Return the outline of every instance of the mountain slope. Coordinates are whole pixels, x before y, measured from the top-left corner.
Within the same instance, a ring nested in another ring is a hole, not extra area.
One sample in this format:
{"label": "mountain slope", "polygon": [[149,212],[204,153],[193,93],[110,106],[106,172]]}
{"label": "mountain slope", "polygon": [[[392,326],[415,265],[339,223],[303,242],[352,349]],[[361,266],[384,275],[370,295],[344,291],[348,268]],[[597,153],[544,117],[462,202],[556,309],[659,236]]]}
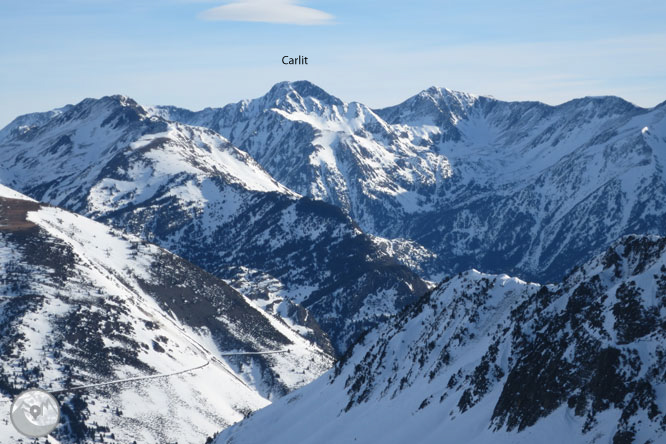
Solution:
{"label": "mountain slope", "polygon": [[666,149],[666,106],[643,110],[617,97],[588,97],[552,107],[539,102],[508,102],[432,87],[396,106],[374,111],[358,103],[345,103],[308,82],[284,82],[276,85],[263,97],[218,108],[193,112],[170,107],[156,107],[151,113],[213,129],[253,156],[272,176],[298,193],[335,204],[352,217],[365,232],[388,239],[405,239],[413,242],[402,261],[411,265],[413,257],[421,257],[415,268],[431,277],[476,267],[488,272],[506,272],[541,281],[561,280],[569,267],[600,252],[622,235],[633,233],[666,234],[664,156]]}
{"label": "mountain slope", "polygon": [[[343,352],[348,344],[365,329],[375,325],[426,291],[426,285],[419,277],[396,261],[370,237],[365,235],[348,216],[336,207],[300,196],[277,182],[248,155],[211,130],[167,121],[151,115],[142,107],[126,97],[114,96],[97,100],[87,99],[41,125],[4,139],[0,144],[0,181],[36,199],[60,206],[137,235],[176,253],[219,277],[235,282],[251,295],[260,295],[263,281],[249,282],[246,276],[261,276],[276,280],[281,288],[270,307],[273,313],[288,314],[288,320],[325,349],[330,349],[329,338],[338,352]],[[315,322],[303,312],[303,307],[313,315]]]}
{"label": "mountain slope", "polygon": [[298,193],[334,204],[352,216],[365,230],[376,235],[387,231],[393,218],[386,220],[378,216],[393,212],[409,214],[426,204],[427,196],[434,194],[438,184],[451,175],[450,166],[446,158],[407,138],[405,133],[395,130],[365,105],[356,102],[344,103],[308,81],[278,83],[264,96],[257,99],[228,105],[222,108],[192,112],[172,107],[159,107],[151,109],[152,113],[170,119],[213,129],[253,156],[273,177]]}
{"label": "mountain slope", "polygon": [[[5,403],[27,387],[36,386],[55,392],[62,405],[63,421],[53,435],[61,442],[162,443],[176,438],[180,443],[201,443],[222,425],[229,425],[296,387],[303,386],[331,366],[332,359],[276,318],[268,315],[224,282],[165,250],[87,219],[53,207],[45,206],[0,185],[0,356],[0,403]],[[174,373],[184,372],[170,377],[71,391],[72,387],[125,378]],[[252,356],[224,357],[224,352],[236,351],[251,352],[288,348],[290,353]],[[1,423],[0,434],[3,442],[17,441],[19,436],[9,423]]]}
{"label": "mountain slope", "polygon": [[483,97],[470,97],[446,90],[432,88],[400,105],[377,113],[417,137],[429,138],[432,149],[447,156],[454,171],[436,210],[411,219],[402,235],[436,252],[447,249],[455,253],[445,258],[444,268],[448,270],[475,267],[485,270],[509,272],[541,281],[559,280],[569,268],[603,250],[620,236],[632,233],[666,234],[666,215],[663,210],[666,199],[666,178],[664,174],[666,139],[666,108],[641,109],[616,97],[582,98],[554,107],[532,102],[503,102]]}
{"label": "mountain slope", "polygon": [[560,284],[547,286],[527,283],[504,275],[488,275],[471,270],[451,278],[393,321],[370,332],[333,371],[219,434],[216,443],[288,442],[293,443],[383,442],[388,443],[458,443],[607,442],[620,443],[664,441],[666,428],[666,238],[654,236],[628,236],[613,244],[606,252],[577,269]]}

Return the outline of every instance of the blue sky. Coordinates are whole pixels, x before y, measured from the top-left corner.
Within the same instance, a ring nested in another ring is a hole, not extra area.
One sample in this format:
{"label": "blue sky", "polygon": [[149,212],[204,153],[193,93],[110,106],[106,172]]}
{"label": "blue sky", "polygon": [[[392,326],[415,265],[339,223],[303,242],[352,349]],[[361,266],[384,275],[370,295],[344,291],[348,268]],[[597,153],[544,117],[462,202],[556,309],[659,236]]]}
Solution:
{"label": "blue sky", "polygon": [[[171,104],[197,109],[260,96],[279,80],[309,79],[345,101],[358,100],[374,108],[394,104],[432,85],[511,100],[540,100],[554,105],[584,95],[619,95],[641,106],[652,106],[666,100],[666,3],[662,0],[497,1],[291,0],[0,0],[0,127],[21,113],[50,109],[87,98],[118,93],[129,95],[144,105]],[[308,66],[284,66],[280,61],[283,56],[308,56]]]}

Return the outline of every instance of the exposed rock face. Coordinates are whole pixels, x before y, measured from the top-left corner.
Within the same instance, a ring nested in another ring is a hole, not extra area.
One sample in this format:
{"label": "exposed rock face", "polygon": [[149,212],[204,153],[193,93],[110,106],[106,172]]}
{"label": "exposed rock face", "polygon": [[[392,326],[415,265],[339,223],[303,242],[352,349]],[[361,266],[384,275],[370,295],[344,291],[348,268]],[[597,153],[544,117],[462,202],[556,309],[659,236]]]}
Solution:
{"label": "exposed rock face", "polygon": [[358,103],[345,103],[307,82],[278,83],[265,97],[193,113],[175,108],[157,108],[151,112],[176,120],[212,128],[249,153],[276,179],[298,193],[334,204],[350,215],[365,232],[391,239],[408,239],[432,254],[421,255],[420,269],[432,278],[473,268],[489,272],[508,273],[542,282],[556,282],[573,266],[598,254],[623,235],[634,233],[666,234],[666,176],[666,106],[642,109],[616,97],[590,97],[571,101],[555,107],[536,102],[504,102],[440,88],[430,88],[394,107],[374,111]]}
{"label": "exposed rock face", "polygon": [[[666,238],[654,236],[628,236],[615,243],[605,252],[574,271],[561,284],[545,286],[529,284],[514,278],[469,271],[448,279],[390,323],[367,334],[336,367],[329,377],[320,379],[222,433],[216,442],[331,442],[403,442],[408,435],[412,442],[433,442],[435,436],[446,436],[450,442],[614,442],[660,442],[666,435]],[[317,427],[325,427],[325,434],[318,434]]]}
{"label": "exposed rock face", "polygon": [[364,330],[374,326],[423,294],[428,287],[416,274],[396,260],[367,235],[339,208],[323,202],[302,197],[277,182],[248,154],[238,149],[212,130],[172,122],[153,116],[128,97],[114,96],[97,100],[87,99],[45,122],[0,140],[0,180],[35,198],[82,214],[160,245],[223,279],[243,285],[235,271],[242,267],[258,271],[278,281],[281,287],[279,298],[307,309],[315,318],[301,325],[293,315],[288,321],[324,348],[334,347],[339,354]]}
{"label": "exposed rock face", "polygon": [[[169,373],[196,367],[191,373],[171,377],[57,394],[62,406],[63,420],[53,436],[61,442],[163,443],[177,436],[180,443],[199,443],[203,434],[212,435],[222,425],[228,425],[320,375],[332,365],[332,358],[279,320],[266,313],[220,279],[161,248],[66,211],[37,203],[0,185],[0,405],[27,388],[35,386],[52,391],[112,380]],[[221,351],[260,351],[290,348],[289,354],[230,357],[222,356]],[[0,423],[0,435],[2,442],[18,442],[19,436],[9,423]],[[169,425],[156,427],[156,422]]]}

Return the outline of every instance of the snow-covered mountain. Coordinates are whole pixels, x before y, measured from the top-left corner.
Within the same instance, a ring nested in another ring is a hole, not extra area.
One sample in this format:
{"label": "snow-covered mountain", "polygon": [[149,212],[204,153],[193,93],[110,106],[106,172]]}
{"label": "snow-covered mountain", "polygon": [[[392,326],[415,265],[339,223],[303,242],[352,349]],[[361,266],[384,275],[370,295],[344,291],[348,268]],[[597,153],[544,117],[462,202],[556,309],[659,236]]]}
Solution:
{"label": "snow-covered mountain", "polygon": [[658,443],[666,438],[666,237],[630,235],[615,243],[605,252],[575,270],[560,284],[543,286],[502,275],[489,275],[473,270],[451,277],[391,322],[372,331],[351,349],[333,371],[217,435],[216,444],[273,443],[477,443]]}
{"label": "snow-covered mountain", "polygon": [[[49,120],[18,118],[32,122],[21,131],[9,131],[0,142],[0,182],[39,200],[63,207],[139,236],[172,251],[219,277],[226,279],[251,296],[270,300],[262,306],[282,315],[306,337],[316,340],[323,349],[330,349],[329,338],[339,352],[366,328],[374,326],[427,291],[426,284],[412,271],[395,260],[388,248],[375,238],[364,234],[350,217],[335,206],[303,197],[276,181],[247,153],[238,149],[212,130],[169,121],[153,115],[128,97],[114,96],[97,100],[89,99],[53,115]],[[276,290],[266,297],[265,284],[272,281]]]}
{"label": "snow-covered mountain", "polygon": [[265,96],[252,100],[248,100],[218,108],[210,108],[197,112],[171,107],[150,108],[151,113],[169,119],[213,129],[250,154],[277,180],[298,193],[334,204],[352,216],[366,232],[376,234],[389,233],[395,220],[394,214],[410,214],[433,202],[430,198],[437,194],[437,189],[452,172],[447,158],[431,150],[427,144],[415,143],[407,133],[388,124],[367,106],[356,102],[345,103],[307,81],[277,83]]}
{"label": "snow-covered mountain", "polygon": [[453,255],[446,258],[445,269],[457,270],[474,267],[489,271],[513,273],[542,281],[558,281],[570,268],[604,249],[621,236],[633,233],[666,234],[666,155],[666,105],[644,110],[616,97],[590,97],[571,101],[554,107],[532,102],[503,102],[485,97],[476,97],[437,88],[432,88],[396,107],[376,111],[389,122],[419,137],[427,139],[434,150],[448,157],[454,172],[435,210],[411,219],[403,235],[436,252],[453,251]]}
{"label": "snow-covered mountain", "polygon": [[666,177],[664,173],[666,145],[666,103],[651,109],[642,109],[616,97],[588,97],[552,107],[539,102],[508,102],[432,87],[394,107],[374,111],[359,103],[345,103],[306,81],[277,83],[264,97],[196,112],[170,107],[151,108],[151,114],[213,129],[253,156],[274,178],[296,192],[337,205],[369,233],[409,247],[400,258],[406,264],[420,257],[418,267],[431,277],[475,267],[490,272],[508,272],[540,281],[560,280],[569,268],[601,251],[622,235],[633,233],[666,234]]}
{"label": "snow-covered mountain", "polygon": [[[62,442],[153,443],[175,442],[201,444],[222,426],[229,425],[280,396],[311,381],[333,365],[331,357],[280,320],[268,314],[223,281],[163,249],[83,217],[36,202],[0,184],[0,405],[8,408],[11,397],[34,385],[50,391],[67,390],[57,395],[62,405],[63,420],[52,436]],[[120,379],[172,373],[176,375],[83,390],[66,391],[73,387]],[[0,442],[23,442],[5,417],[0,423]],[[225,352],[255,352],[270,350],[290,350],[282,354],[234,356],[224,356]]]}
{"label": "snow-covered mountain", "polygon": [[[665,341],[666,243],[663,237],[622,235],[666,235],[666,103],[645,110],[616,97],[588,97],[552,107],[538,102],[508,102],[432,87],[396,106],[379,110],[341,101],[309,82],[282,82],[260,98],[196,112],[170,107],[145,108],[125,96],[113,96],[19,117],[0,132],[0,182],[39,201],[66,208],[80,216],[34,202],[4,187],[0,195],[3,333],[0,390],[10,396],[28,381],[78,383],[137,374],[166,373],[206,364],[190,373],[139,385],[149,413],[131,410],[136,387],[113,389],[119,404],[102,406],[92,397],[68,395],[63,401],[83,422],[70,418],[59,436],[75,441],[95,429],[108,439],[116,426],[130,430],[116,440],[163,441],[173,436],[156,426],[162,415],[185,416],[183,440],[198,441],[323,372],[335,352],[345,354],[337,369],[220,435],[218,442],[442,442],[533,442],[550,435],[582,443],[666,439]],[[301,353],[220,361],[221,350],[279,348],[289,342]],[[472,269],[448,279],[426,297],[427,279]],[[221,399],[203,391],[211,380],[229,390]],[[45,332],[52,332],[51,354],[38,354]],[[529,284],[517,278],[484,273],[505,273],[558,285]],[[174,400],[167,415],[157,411],[165,396]],[[374,329],[350,351],[346,348],[369,329]]]}

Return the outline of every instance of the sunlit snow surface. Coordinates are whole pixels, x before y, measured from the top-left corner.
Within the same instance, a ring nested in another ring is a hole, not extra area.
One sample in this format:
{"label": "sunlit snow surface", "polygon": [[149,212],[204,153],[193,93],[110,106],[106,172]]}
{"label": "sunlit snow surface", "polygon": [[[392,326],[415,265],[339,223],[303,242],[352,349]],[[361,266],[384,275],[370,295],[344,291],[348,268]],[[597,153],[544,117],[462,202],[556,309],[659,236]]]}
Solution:
{"label": "sunlit snow surface", "polygon": [[663,377],[666,360],[666,334],[662,326],[666,317],[666,238],[654,236],[628,236],[615,244],[605,253],[583,266],[560,284],[545,287],[502,275],[489,275],[473,270],[444,281],[431,296],[422,300],[410,310],[368,334],[342,366],[221,433],[215,444],[288,443],[297,444],[371,443],[472,444],[503,443],[586,443],[615,442],[623,436],[633,442],[663,442],[666,437],[666,382]]}
{"label": "sunlit snow surface", "polygon": [[[346,210],[365,232],[387,239],[408,239],[428,252],[417,267],[430,279],[475,267],[494,272],[513,272],[542,282],[562,279],[573,256],[587,260],[623,235],[639,232],[664,234],[662,208],[666,206],[665,174],[666,130],[666,105],[644,110],[616,97],[585,97],[555,107],[537,102],[506,102],[434,86],[395,106],[374,111],[356,102],[345,103],[307,81],[278,83],[263,97],[194,113],[167,106],[150,110],[157,115],[214,129],[251,155],[276,179],[300,194],[330,202]],[[406,263],[413,263],[412,251],[396,257]]]}
{"label": "sunlit snow surface", "polygon": [[[344,103],[305,81],[278,84],[263,98],[195,113],[171,109],[146,110],[124,97],[107,98],[48,113],[24,116],[0,133],[0,181],[44,200],[101,219],[107,218],[151,239],[161,229],[163,246],[173,248],[210,242],[219,226],[231,237],[253,232],[256,250],[277,252],[296,240],[307,246],[324,238],[330,246],[354,233],[353,243],[363,242],[362,230],[373,233],[371,253],[382,259],[393,257],[434,280],[455,271],[477,268],[556,281],[571,267],[629,232],[663,233],[665,198],[666,107],[644,110],[614,97],[584,98],[555,107],[537,103],[509,103],[433,87],[395,107],[375,111],[356,103]],[[403,401],[397,409],[386,393],[373,408],[361,402],[349,410],[377,416],[377,427],[360,436],[374,442],[370,435],[398,442],[406,436],[388,427],[400,415],[414,419],[435,443],[448,432],[440,424],[462,424],[455,437],[477,443],[488,439],[489,408],[499,397],[497,382],[465,415],[452,414],[443,422],[437,402],[448,416],[460,399],[460,387],[440,402],[438,398],[451,379],[445,369],[435,376],[437,394],[421,409],[417,409],[434,392],[421,371],[404,374],[420,394],[398,389],[394,398]],[[311,270],[298,263],[301,255],[292,251],[286,271],[277,277],[258,269],[262,264],[247,266],[237,275],[236,288],[252,290],[265,286],[267,297],[260,303],[269,313],[284,313],[284,299],[305,303],[332,270]],[[346,323],[381,318],[395,310],[398,298],[390,287],[374,288],[353,312],[340,316],[341,294],[335,289],[326,292],[327,300],[314,302],[314,308],[324,307],[320,320],[343,319]],[[331,219],[299,217],[299,194],[337,204],[360,225],[341,224],[325,227]],[[337,414],[350,402],[337,380],[340,393],[323,390],[321,380],[307,390],[322,390],[324,415],[336,413],[330,423],[350,426],[341,436],[342,442],[358,431],[356,415]],[[531,431],[571,430],[571,442],[579,440],[580,418],[559,409],[518,436],[539,440]],[[104,274],[106,256],[121,260],[127,252],[119,244],[107,252],[93,251],[87,259],[95,279],[110,280],[109,292],[125,285],[118,277],[127,271]],[[391,344],[399,368],[406,359],[424,356],[424,366],[434,359],[422,348]],[[281,210],[266,226],[259,226],[268,215],[252,205],[274,192]],[[460,345],[470,361],[460,361],[466,376],[485,345],[477,339]],[[23,332],[29,343],[40,344],[49,326],[41,312],[29,320],[40,328]],[[290,398],[293,410],[335,436],[331,427],[315,420],[315,400],[302,405]],[[617,422],[619,411],[610,408],[595,416],[601,425],[592,439],[611,439],[604,425]],[[98,239],[77,240],[71,229],[50,217],[36,222],[65,232],[74,249]],[[263,394],[267,389],[256,366],[240,370],[243,380]],[[185,330],[210,352],[216,344],[206,332]],[[276,437],[288,438],[299,418],[290,419],[280,432],[262,423]],[[223,252],[224,257],[248,259],[247,251],[237,243]],[[537,287],[498,275],[492,279],[535,292]],[[391,394],[403,375],[390,380],[382,367],[375,373],[383,378]],[[55,297],[47,312],[64,313],[70,306]],[[613,342],[613,315],[604,314],[603,326]],[[177,212],[152,226],[159,207]],[[20,261],[20,252],[2,245],[4,257]],[[309,378],[288,372],[294,387]],[[323,249],[306,258],[327,257],[335,249]],[[45,366],[45,377],[59,378],[58,369]],[[304,334],[312,331],[287,319],[286,323]],[[466,273],[469,282],[480,282],[480,274]],[[639,438],[651,435],[646,426],[641,424]],[[499,305],[492,309],[500,318],[506,314]],[[373,366],[356,355],[352,362]],[[309,428],[307,436],[326,437]],[[144,275],[138,262],[135,278]],[[161,313],[177,324],[173,313]],[[262,412],[250,421],[264,421]],[[648,362],[643,348],[636,353]],[[639,283],[647,295],[654,291]],[[199,128],[172,122],[180,120]],[[344,301],[355,294],[347,290]]]}
{"label": "sunlit snow surface", "polygon": [[[416,245],[396,242],[397,248],[383,248],[363,233],[348,216],[334,207],[307,199],[279,183],[248,153],[237,148],[213,130],[166,120],[154,115],[127,97],[113,96],[84,101],[23,132],[11,131],[0,142],[0,182],[40,200],[92,218],[155,243],[230,281],[238,279],[228,270],[242,266],[268,274],[281,283],[283,297],[293,303],[307,303],[339,352],[364,329],[413,300],[426,289],[426,285],[414,272],[394,273],[388,251],[405,251],[404,264],[429,255]],[[380,162],[383,152],[374,146]],[[375,311],[371,300],[382,304]],[[312,330],[315,326],[298,325]]]}
{"label": "sunlit snow surface", "polygon": [[[27,219],[37,225],[54,252],[43,252],[48,257],[62,251],[72,254],[74,267],[65,279],[46,266],[33,266],[28,275],[21,275],[33,293],[41,297],[19,318],[9,319],[19,336],[14,355],[3,358],[2,373],[8,375],[18,374],[18,365],[39,368],[43,375],[34,381],[25,380],[25,386],[36,384],[47,390],[55,390],[108,380],[160,373],[169,373],[209,363],[201,369],[173,377],[125,384],[101,390],[84,391],[89,417],[86,423],[92,427],[92,422],[109,427],[110,431],[102,432],[108,442],[162,443],[174,440],[185,443],[200,443],[226,425],[242,419],[244,415],[271,402],[260,394],[272,392],[261,374],[252,374],[256,370],[249,360],[240,372],[221,355],[222,351],[205,328],[199,329],[185,325],[164,309],[144,290],[146,282],[154,282],[153,268],[165,251],[85,218],[53,207],[42,207],[27,214]],[[57,357],[52,352],[57,349],[53,342],[61,333],[56,325],[59,319],[75,310],[90,307],[90,315],[98,311],[104,320],[108,309],[118,316],[105,320],[123,330],[107,332],[103,324],[96,326],[105,347],[123,349],[129,340],[139,345],[137,358],[151,371],[117,363],[110,375],[97,375],[94,370],[74,369],[75,379],[65,381],[62,363],[67,358],[78,356],[79,350],[62,347]],[[305,384],[329,367],[330,359],[288,327],[245,299],[245,308],[256,313],[289,340],[289,354],[271,356],[266,359],[286,387],[293,388]],[[0,231],[0,269],[3,275],[16,272],[16,264],[24,263],[22,247],[10,234]],[[0,313],[4,316],[18,294],[9,284],[0,286]],[[8,422],[0,421],[0,442],[16,442],[19,436]],[[2,186],[0,197],[23,198],[20,194]],[[98,297],[105,298],[106,308],[97,310],[93,301]],[[252,344],[255,338],[247,337],[246,344]],[[227,324],[232,333],[238,326]]]}

